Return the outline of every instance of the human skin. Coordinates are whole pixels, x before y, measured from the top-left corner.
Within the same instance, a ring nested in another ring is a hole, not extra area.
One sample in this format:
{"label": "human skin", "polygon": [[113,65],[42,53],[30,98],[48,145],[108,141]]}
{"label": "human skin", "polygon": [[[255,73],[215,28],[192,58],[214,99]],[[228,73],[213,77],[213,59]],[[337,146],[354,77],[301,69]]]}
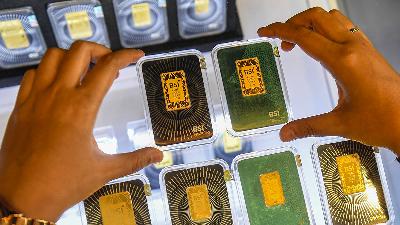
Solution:
{"label": "human skin", "polygon": [[[108,155],[99,150],[92,133],[99,108],[105,95],[118,75],[119,70],[138,60],[144,53],[139,50],[123,50],[114,52],[103,46],[93,43],[79,41],[73,44],[69,51],[58,49],[49,49],[37,69],[27,71],[22,81],[15,107],[10,118],[0,152],[0,200],[11,210],[23,214],[27,217],[52,221],[56,221],[65,210],[89,196],[110,180],[134,173],[149,164],[161,161],[163,156],[161,152],[153,148],[146,148],[130,153],[114,155]],[[88,69],[91,62],[96,64],[93,68]]]}
{"label": "human skin", "polygon": [[321,8],[313,8],[294,16],[284,23],[275,23],[259,29],[258,34],[263,37],[278,38],[283,40],[282,45],[283,50],[290,51],[297,45],[309,55],[322,64],[334,76],[338,88],[339,100],[337,105],[331,112],[324,114],[290,122],[281,129],[280,136],[283,141],[290,141],[300,138],[315,136],[340,136],[359,141],[369,145],[386,147],[392,150],[398,155],[400,154],[400,76],[395,70],[374,47],[371,42],[362,31],[350,32],[356,26],[338,10],[328,12]]}

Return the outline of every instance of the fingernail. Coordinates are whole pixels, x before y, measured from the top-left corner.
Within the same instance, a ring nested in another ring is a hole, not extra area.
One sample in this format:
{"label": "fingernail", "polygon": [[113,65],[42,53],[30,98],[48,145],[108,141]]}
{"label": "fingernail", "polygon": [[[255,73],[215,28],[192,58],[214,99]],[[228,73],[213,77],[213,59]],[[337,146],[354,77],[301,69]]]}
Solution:
{"label": "fingernail", "polygon": [[280,134],[280,137],[283,142],[288,142],[294,140],[296,137],[294,132],[292,131],[294,130],[288,129],[284,130],[282,130]]}

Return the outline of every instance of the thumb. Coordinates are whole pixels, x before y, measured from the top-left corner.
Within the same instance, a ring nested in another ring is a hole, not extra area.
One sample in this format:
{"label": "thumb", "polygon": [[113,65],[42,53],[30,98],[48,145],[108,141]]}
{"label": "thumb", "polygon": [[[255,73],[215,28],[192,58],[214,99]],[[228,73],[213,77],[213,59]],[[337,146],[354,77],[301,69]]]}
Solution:
{"label": "thumb", "polygon": [[280,132],[280,137],[282,141],[286,142],[301,138],[319,136],[339,136],[342,132],[342,123],[340,119],[336,112],[332,112],[320,115],[302,119],[290,122],[283,127]]}
{"label": "thumb", "polygon": [[132,174],[136,172],[153,163],[161,162],[163,158],[163,153],[156,148],[147,147],[147,148],[140,149],[133,152],[113,155],[110,155],[106,163],[106,168],[107,180],[111,180]]}

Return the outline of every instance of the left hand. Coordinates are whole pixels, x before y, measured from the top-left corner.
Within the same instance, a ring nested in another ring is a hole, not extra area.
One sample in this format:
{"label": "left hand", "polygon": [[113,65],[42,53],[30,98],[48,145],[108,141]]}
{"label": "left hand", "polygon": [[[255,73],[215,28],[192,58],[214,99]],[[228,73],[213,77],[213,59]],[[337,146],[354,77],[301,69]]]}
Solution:
{"label": "left hand", "polygon": [[[37,69],[27,71],[22,81],[14,110],[11,115],[0,152],[0,200],[12,210],[23,214],[28,217],[50,221],[56,221],[65,210],[89,196],[109,181],[135,172],[149,164],[161,161],[163,156],[157,149],[147,148],[130,153],[115,155],[108,155],[100,151],[92,134],[97,114],[103,99],[118,74],[119,70],[138,60],[144,53],[139,50],[123,50],[114,52],[103,46],[93,43],[78,41],[73,44],[69,51],[54,48],[48,50],[41,63]],[[92,70],[88,69],[91,62],[97,63]]]}

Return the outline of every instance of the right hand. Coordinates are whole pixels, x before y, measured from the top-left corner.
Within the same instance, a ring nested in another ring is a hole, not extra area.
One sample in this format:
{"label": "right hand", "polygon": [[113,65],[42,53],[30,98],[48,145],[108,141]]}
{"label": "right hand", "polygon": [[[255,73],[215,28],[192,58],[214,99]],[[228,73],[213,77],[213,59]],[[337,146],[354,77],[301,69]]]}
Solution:
{"label": "right hand", "polygon": [[388,147],[400,155],[400,76],[394,69],[374,47],[370,41],[362,31],[351,33],[350,29],[357,27],[337,9],[328,12],[321,8],[312,8],[293,17],[284,23],[275,23],[259,29],[257,34],[266,37],[283,39],[282,46],[283,50],[290,51],[297,45],[303,49],[306,53],[318,61],[330,71],[336,80],[339,96],[338,104],[331,112],[324,114],[294,121],[289,123],[283,127],[280,134],[283,141],[290,141],[295,139],[313,136],[340,136],[359,141],[371,145]]}

